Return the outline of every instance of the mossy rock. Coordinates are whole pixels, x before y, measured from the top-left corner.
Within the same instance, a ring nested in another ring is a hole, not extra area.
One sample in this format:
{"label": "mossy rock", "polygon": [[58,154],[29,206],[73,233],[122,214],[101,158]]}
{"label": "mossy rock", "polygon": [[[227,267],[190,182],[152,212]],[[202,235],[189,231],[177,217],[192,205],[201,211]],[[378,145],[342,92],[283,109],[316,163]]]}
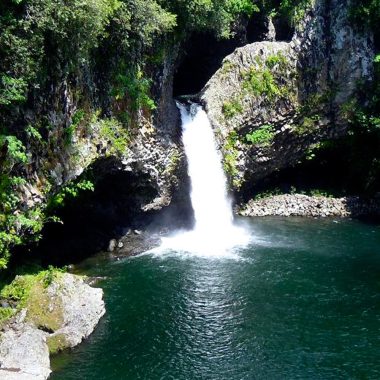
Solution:
{"label": "mossy rock", "polygon": [[15,314],[15,309],[13,309],[9,307],[0,307],[0,330],[5,324],[5,323],[9,321],[11,317]]}
{"label": "mossy rock", "polygon": [[49,353],[52,354],[56,354],[70,347],[71,347],[69,343],[66,338],[65,334],[61,333],[56,333],[58,334],[53,334],[47,337],[47,342],[46,340],[49,349]]}
{"label": "mossy rock", "polygon": [[[0,294],[3,298],[17,303],[17,311],[26,308],[27,310],[26,319],[38,328],[51,333],[61,328],[64,322],[61,298],[56,296],[56,289],[50,288],[59,286],[59,278],[63,273],[59,270],[51,268],[45,271],[42,271],[36,274],[29,274],[21,276],[17,276],[12,282],[1,290]],[[3,314],[7,318],[10,311],[0,311],[0,322]]]}
{"label": "mossy rock", "polygon": [[30,291],[28,299],[26,303],[27,313],[27,320],[33,323],[38,328],[48,332],[53,332],[61,328],[64,322],[62,306],[59,298],[48,294],[48,289],[44,287],[42,283],[39,282],[34,285]]}

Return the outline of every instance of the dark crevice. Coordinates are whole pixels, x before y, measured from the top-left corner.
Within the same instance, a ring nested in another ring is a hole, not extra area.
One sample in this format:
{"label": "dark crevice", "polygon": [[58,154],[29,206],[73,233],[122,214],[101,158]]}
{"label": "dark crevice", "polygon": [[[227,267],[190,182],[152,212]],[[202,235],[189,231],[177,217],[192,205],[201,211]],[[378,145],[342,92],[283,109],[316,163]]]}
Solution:
{"label": "dark crevice", "polygon": [[262,12],[255,14],[253,18],[252,16],[248,21],[246,34],[248,43],[252,43],[262,41],[264,40],[267,34],[268,30],[268,19],[267,15],[263,12]]}
{"label": "dark crevice", "polygon": [[174,77],[173,91],[174,97],[187,94],[195,94],[200,92],[210,78],[220,67],[224,58],[231,53],[237,48],[246,44],[245,30],[233,38],[220,40],[211,34],[207,33],[194,33],[190,39],[188,40],[183,48],[184,54]]}
{"label": "dark crevice", "polygon": [[148,174],[120,171],[106,174],[96,184],[94,192],[86,191],[77,198],[68,200],[62,208],[56,211],[57,216],[62,220],[63,224],[53,223],[47,224],[43,231],[43,238],[36,247],[32,247],[30,258],[38,259],[43,264],[64,265],[70,263],[75,263],[99,251],[106,249],[110,239],[120,237],[129,229],[140,229],[153,221],[154,212],[143,212],[141,206],[151,201],[157,196],[157,192]]}
{"label": "dark crevice", "polygon": [[290,42],[292,39],[295,32],[295,27],[291,26],[287,18],[279,16],[273,18],[273,22],[276,32],[276,41],[281,41]]}
{"label": "dark crevice", "polygon": [[52,329],[46,326],[42,325],[38,325],[37,328],[38,329],[49,334],[53,334],[55,331]]}
{"label": "dark crevice", "polygon": [[373,158],[371,154],[375,148],[377,141],[366,139],[357,141],[351,136],[349,136],[338,140],[327,142],[324,147],[319,150],[314,158],[304,161],[292,167],[286,168],[272,174],[262,180],[248,183],[243,187],[238,195],[239,202],[246,202],[256,195],[261,193],[270,192],[289,193],[295,191],[308,193],[312,190],[319,190],[337,197],[346,196],[354,196],[359,195],[363,197],[372,197],[380,191],[380,180],[374,178],[372,182],[367,181],[370,177],[369,172]]}

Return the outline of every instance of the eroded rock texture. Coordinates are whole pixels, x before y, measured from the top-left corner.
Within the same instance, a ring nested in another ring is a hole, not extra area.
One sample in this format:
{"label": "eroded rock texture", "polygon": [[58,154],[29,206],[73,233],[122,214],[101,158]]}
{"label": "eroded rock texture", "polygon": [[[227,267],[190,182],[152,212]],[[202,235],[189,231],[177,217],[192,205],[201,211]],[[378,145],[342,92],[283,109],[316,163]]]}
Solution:
{"label": "eroded rock texture", "polygon": [[257,42],[237,49],[223,61],[223,65],[209,81],[200,96],[214,127],[224,155],[225,166],[231,177],[235,189],[254,183],[276,171],[294,164],[310,150],[325,139],[340,137],[347,132],[346,116],[350,109],[350,103],[355,97],[358,83],[371,79],[373,67],[373,42],[371,36],[365,35],[354,29],[349,19],[349,0],[341,1],[334,0],[328,1],[316,0],[297,27],[291,42]]}

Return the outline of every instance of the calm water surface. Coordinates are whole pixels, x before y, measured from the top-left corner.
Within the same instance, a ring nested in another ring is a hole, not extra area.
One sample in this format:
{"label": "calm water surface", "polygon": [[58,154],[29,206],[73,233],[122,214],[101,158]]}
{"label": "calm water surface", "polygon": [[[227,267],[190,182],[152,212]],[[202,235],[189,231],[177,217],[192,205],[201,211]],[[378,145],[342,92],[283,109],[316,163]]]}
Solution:
{"label": "calm water surface", "polygon": [[53,359],[53,380],[132,379],[219,380],[270,379],[380,379],[380,226],[361,223],[357,221],[265,218],[246,221],[253,237],[252,243],[229,258],[207,258],[175,253],[167,255],[143,255],[120,262],[94,263],[88,273],[108,277],[100,285],[104,289],[107,313],[92,336],[84,343],[69,353],[62,354]]}

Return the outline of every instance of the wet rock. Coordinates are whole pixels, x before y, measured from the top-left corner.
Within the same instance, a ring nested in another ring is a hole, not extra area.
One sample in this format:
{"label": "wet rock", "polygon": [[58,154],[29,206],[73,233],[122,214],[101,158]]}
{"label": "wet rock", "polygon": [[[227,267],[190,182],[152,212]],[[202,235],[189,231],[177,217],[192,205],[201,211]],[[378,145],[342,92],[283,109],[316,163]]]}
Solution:
{"label": "wet rock", "polygon": [[319,196],[309,196],[301,194],[285,194],[270,197],[258,200],[251,200],[245,205],[241,207],[238,213],[243,216],[296,216],[319,217],[346,217],[350,216],[354,217],[370,215],[380,215],[380,198],[366,199],[355,197],[331,198]]}
{"label": "wet rock", "polygon": [[112,253],[112,258],[117,259],[124,257],[132,256],[140,254],[154,248],[158,247],[161,243],[161,235],[157,233],[148,233],[140,231],[139,230],[140,234],[134,234],[127,235],[120,239],[120,243],[124,245]]}
{"label": "wet rock", "polygon": [[108,245],[107,251],[109,252],[113,252],[115,249],[117,245],[117,243],[116,239],[112,239],[112,241],[111,239]]}

